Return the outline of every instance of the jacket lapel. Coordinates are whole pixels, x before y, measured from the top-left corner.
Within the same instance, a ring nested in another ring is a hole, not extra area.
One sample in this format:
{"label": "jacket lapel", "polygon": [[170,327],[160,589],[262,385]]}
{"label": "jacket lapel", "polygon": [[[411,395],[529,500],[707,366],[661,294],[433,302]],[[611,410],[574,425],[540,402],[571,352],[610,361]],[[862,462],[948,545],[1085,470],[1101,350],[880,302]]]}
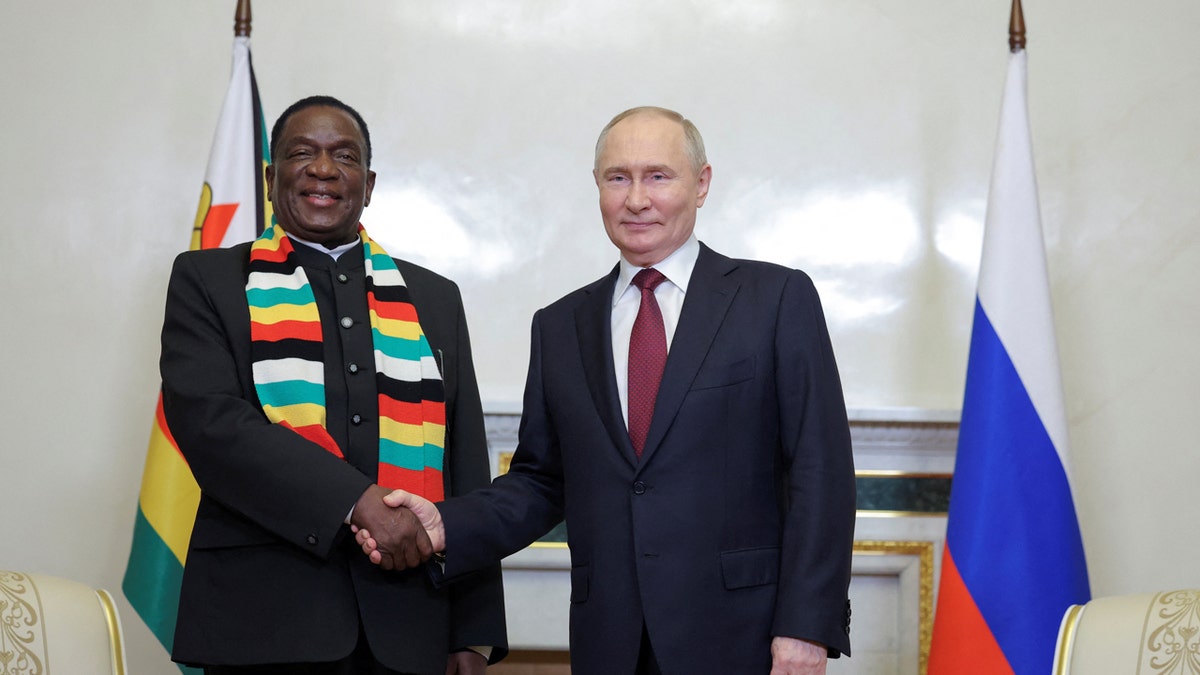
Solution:
{"label": "jacket lapel", "polygon": [[611,321],[612,293],[620,269],[617,265],[609,275],[587,287],[587,294],[584,300],[575,310],[576,329],[585,378],[598,413],[614,444],[631,465],[637,463],[620,408],[620,402],[617,392],[612,352]]}
{"label": "jacket lapel", "polygon": [[736,294],[739,284],[730,274],[737,266],[736,261],[716,253],[701,243],[701,250],[691,277],[678,324],[673,337],[640,465],[645,466],[662,441],[674,420],[704,360]]}

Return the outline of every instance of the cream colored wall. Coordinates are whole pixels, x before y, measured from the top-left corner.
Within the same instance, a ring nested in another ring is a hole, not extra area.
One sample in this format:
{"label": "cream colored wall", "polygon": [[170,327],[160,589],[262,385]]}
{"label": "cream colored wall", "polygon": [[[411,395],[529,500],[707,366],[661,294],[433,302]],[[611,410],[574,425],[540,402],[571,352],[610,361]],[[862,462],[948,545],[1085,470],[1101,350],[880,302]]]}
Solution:
{"label": "cream colored wall", "polygon": [[[253,56],[268,117],[304,94],[332,93],[361,109],[373,128],[380,188],[363,221],[394,251],[443,271],[463,284],[485,397],[495,409],[513,406],[523,382],[529,317],[536,308],[608,269],[615,257],[599,225],[589,173],[593,137],[613,113],[650,102],[680,109],[703,129],[715,168],[714,187],[697,228],[701,238],[727,253],[775,260],[809,270],[823,293],[851,407],[954,410],[960,403],[982,219],[1006,58],[1007,2],[888,2],[880,0],[556,3],[466,0],[416,4],[369,0],[346,4],[260,1],[255,7]],[[119,590],[156,390],[157,333],[170,259],[186,245],[229,64],[233,2],[104,3],[64,0],[13,5],[1,24],[0,283],[5,320],[0,325],[0,566],[56,574]],[[1195,584],[1200,541],[1190,536],[1196,475],[1200,362],[1191,347],[1199,330],[1200,132],[1199,4],[1186,0],[1028,2],[1031,115],[1075,459],[1078,506],[1097,595]],[[174,673],[122,596],[133,673]]]}

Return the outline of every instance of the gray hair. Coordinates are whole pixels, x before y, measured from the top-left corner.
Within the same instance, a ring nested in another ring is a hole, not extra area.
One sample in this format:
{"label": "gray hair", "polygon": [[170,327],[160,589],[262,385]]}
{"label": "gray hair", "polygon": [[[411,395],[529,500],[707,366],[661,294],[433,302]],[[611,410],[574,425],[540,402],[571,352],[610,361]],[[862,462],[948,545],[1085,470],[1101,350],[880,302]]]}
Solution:
{"label": "gray hair", "polygon": [[653,106],[640,106],[623,111],[610,120],[600,133],[595,147],[594,170],[598,171],[600,155],[610,130],[618,123],[630,117],[641,114],[650,114],[665,118],[680,124],[683,129],[685,140],[685,151],[692,165],[693,170],[698,174],[707,162],[706,154],[702,136],[694,124],[679,113],[665,108]]}

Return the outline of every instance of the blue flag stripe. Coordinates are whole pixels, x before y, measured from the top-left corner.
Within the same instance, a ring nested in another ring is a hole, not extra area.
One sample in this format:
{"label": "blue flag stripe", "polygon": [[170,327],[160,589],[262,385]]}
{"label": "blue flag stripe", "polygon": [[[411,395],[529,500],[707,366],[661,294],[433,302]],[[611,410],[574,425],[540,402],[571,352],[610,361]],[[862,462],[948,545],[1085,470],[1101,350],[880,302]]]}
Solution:
{"label": "blue flag stripe", "polygon": [[1087,602],[1090,596],[1083,548],[1067,477],[1055,449],[1005,349],[981,305],[977,301],[971,341],[967,379],[946,542],[968,589],[1017,675],[1044,675],[1045,665],[1052,660],[1055,639],[1063,611],[1068,604]]}

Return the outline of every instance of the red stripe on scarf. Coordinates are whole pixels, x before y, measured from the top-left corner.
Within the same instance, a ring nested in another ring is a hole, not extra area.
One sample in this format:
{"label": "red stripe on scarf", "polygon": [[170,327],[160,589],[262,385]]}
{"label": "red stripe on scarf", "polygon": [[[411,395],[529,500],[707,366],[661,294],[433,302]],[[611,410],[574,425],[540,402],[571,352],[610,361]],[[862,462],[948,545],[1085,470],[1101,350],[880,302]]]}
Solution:
{"label": "red stripe on scarf", "polygon": [[442,501],[445,497],[442,472],[436,469],[427,467],[422,471],[411,470],[380,462],[379,469],[378,484],[389,489],[402,489],[415,494],[423,496],[431,501],[436,502]]}
{"label": "red stripe on scarf", "polygon": [[[253,259],[273,263],[282,263],[286,261],[289,251],[291,250],[290,241],[286,240],[286,235],[280,241],[278,246],[274,249],[268,248],[259,248],[254,250],[252,255]],[[284,246],[284,241],[288,241],[288,245]]]}
{"label": "red stripe on scarf", "polygon": [[313,322],[286,320],[271,324],[252,322],[251,331],[254,341],[275,342],[287,339],[297,339],[315,342],[322,342],[322,335],[320,322]]}
{"label": "red stripe on scarf", "polygon": [[418,316],[415,308],[412,304],[404,302],[380,302],[376,301],[374,292],[367,293],[372,309],[382,318],[418,323]]}
{"label": "red stripe on scarf", "polygon": [[380,396],[379,407],[381,417],[386,417],[401,423],[419,425],[426,421],[445,426],[445,407],[443,403],[430,402],[418,403],[404,402],[385,396]]}
{"label": "red stripe on scarf", "polygon": [[422,403],[424,417],[427,421],[445,426],[446,424],[446,410],[444,402],[432,401],[424,400]]}
{"label": "red stripe on scarf", "polygon": [[285,420],[280,420],[279,425],[289,429],[300,435],[310,441],[317,444],[340,459],[344,459],[343,453],[323,426],[319,425],[308,425],[300,427],[295,427]]}

